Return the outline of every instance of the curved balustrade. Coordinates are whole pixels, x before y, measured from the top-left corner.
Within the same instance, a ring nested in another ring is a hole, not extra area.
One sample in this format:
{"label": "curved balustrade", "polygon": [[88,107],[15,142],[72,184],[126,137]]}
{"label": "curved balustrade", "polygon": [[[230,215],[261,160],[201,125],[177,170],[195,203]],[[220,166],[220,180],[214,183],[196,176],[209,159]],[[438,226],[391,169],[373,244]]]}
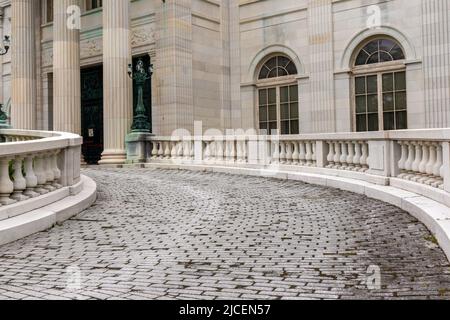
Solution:
{"label": "curved balustrade", "polygon": [[78,135],[54,132],[15,130],[0,130],[1,143],[0,144],[0,207],[9,205],[47,194],[66,186],[72,186],[80,182],[80,157],[82,138]]}

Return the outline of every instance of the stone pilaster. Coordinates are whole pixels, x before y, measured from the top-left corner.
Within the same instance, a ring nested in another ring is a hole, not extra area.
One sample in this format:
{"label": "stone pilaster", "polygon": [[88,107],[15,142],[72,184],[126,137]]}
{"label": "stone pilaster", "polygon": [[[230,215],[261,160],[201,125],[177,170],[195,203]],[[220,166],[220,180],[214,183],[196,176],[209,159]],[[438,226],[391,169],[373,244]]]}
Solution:
{"label": "stone pilaster", "polygon": [[12,0],[11,4],[12,8],[12,32],[11,58],[12,78],[12,98],[11,119],[13,127],[17,129],[36,129],[36,103],[37,97],[36,78],[35,18],[36,14],[35,9],[37,4],[35,0]]}
{"label": "stone pilaster", "polygon": [[193,92],[192,39],[192,23],[191,0],[166,0],[161,6],[157,14],[158,32],[154,79],[156,90],[156,97],[153,111],[154,129],[154,134],[171,135],[175,129],[186,129],[192,132],[194,119]]}
{"label": "stone pilaster", "polygon": [[67,12],[71,6],[79,6],[79,0],[59,0],[54,2],[54,25],[53,32],[54,36],[53,49],[53,77],[54,81],[53,92],[53,129],[56,131],[61,131],[81,134],[81,100],[80,77],[80,31],[75,27],[70,29],[67,23],[69,16]]}
{"label": "stone pilaster", "polygon": [[312,115],[312,130],[315,132],[334,132],[336,127],[335,122],[334,87],[333,40],[332,13],[332,0],[309,0],[308,7],[308,25],[310,53],[310,82]]}
{"label": "stone pilaster", "polygon": [[104,150],[100,164],[122,164],[126,161],[125,139],[130,130],[132,119],[132,100],[131,79],[127,76],[128,65],[131,61],[131,40],[129,8],[130,4],[128,0],[123,1],[111,0],[103,0],[103,38],[104,106]]}
{"label": "stone pilaster", "polygon": [[428,0],[422,2],[422,23],[423,45],[424,98],[425,102],[426,118],[426,126],[429,128],[435,128],[450,127],[450,59],[449,55],[450,45],[450,4],[448,0]]}

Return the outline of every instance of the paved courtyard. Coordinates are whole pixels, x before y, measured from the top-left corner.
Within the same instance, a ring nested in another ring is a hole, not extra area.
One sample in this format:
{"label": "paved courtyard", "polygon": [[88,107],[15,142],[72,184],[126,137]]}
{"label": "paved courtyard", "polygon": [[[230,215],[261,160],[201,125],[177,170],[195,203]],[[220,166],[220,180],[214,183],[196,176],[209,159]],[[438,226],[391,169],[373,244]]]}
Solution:
{"label": "paved courtyard", "polygon": [[212,299],[375,298],[450,298],[450,266],[443,252],[423,225],[406,213],[395,207],[351,193],[292,181],[195,172],[140,169],[102,169],[90,168],[83,171],[98,183],[98,201],[94,206],[64,224],[0,248],[0,299],[31,299],[41,298],[114,299]]}

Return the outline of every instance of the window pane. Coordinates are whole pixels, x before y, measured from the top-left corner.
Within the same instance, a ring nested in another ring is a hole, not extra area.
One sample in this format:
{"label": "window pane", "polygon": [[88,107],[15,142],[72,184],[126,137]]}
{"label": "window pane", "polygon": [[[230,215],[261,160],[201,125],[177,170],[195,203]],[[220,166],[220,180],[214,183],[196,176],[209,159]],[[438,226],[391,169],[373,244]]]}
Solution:
{"label": "window pane", "polygon": [[359,77],[355,78],[355,93],[358,94],[365,94],[366,92],[366,81],[365,77]]}
{"label": "window pane", "polygon": [[277,119],[276,105],[270,105],[269,108],[269,116],[268,120],[272,121],[276,121]]}
{"label": "window pane", "polygon": [[369,114],[368,117],[368,131],[378,131],[379,126],[378,123],[378,114],[374,113],[375,114]]}
{"label": "window pane", "polygon": [[259,120],[261,121],[265,121],[269,120],[267,118],[267,107],[265,106],[259,108]]}
{"label": "window pane", "polygon": [[396,115],[396,129],[398,130],[407,129],[407,115],[406,111],[401,111],[403,112],[397,112]]}
{"label": "window pane", "polygon": [[260,130],[267,130],[267,123],[265,122],[260,122]]}
{"label": "window pane", "polygon": [[293,134],[299,134],[299,121],[297,120],[292,120],[290,124],[290,133]]}
{"label": "window pane", "polygon": [[398,90],[405,90],[406,88],[406,81],[405,72],[399,72],[395,73],[395,89]]}
{"label": "window pane", "polygon": [[289,121],[281,121],[281,134],[289,134]]}
{"label": "window pane", "polygon": [[266,89],[263,89],[259,90],[259,103],[260,107],[262,105],[267,105],[267,91]]}
{"label": "window pane", "polygon": [[289,100],[289,87],[281,87],[280,90],[280,102],[283,103],[288,102]]}
{"label": "window pane", "polygon": [[379,46],[380,50],[387,51],[385,52],[390,52],[393,47],[394,47],[395,43],[392,41],[388,39],[383,39],[379,41]]}
{"label": "window pane", "polygon": [[278,66],[284,67],[288,66],[287,65],[290,61],[287,57],[281,56],[279,56],[278,59]]}
{"label": "window pane", "polygon": [[393,81],[393,74],[391,73],[387,73],[382,75],[382,80],[383,92],[392,91],[393,91],[393,86],[394,88]]}
{"label": "window pane", "polygon": [[401,60],[405,58],[402,50],[397,44],[391,51],[390,53],[394,59],[395,60]]}
{"label": "window pane", "polygon": [[294,75],[297,74],[297,70],[295,64],[291,62],[287,65],[286,69],[290,75]]}
{"label": "window pane", "polygon": [[289,104],[285,103],[287,104],[281,104],[280,107],[280,114],[281,120],[284,120],[289,119]]}
{"label": "window pane", "polygon": [[298,101],[298,86],[296,85],[292,86],[289,87],[290,97],[290,101],[293,102]]}
{"label": "window pane", "polygon": [[298,119],[299,116],[298,103],[291,103],[290,106],[290,118],[293,119]]}
{"label": "window pane", "polygon": [[394,113],[392,112],[387,112],[389,113],[384,113],[383,116],[384,130],[395,130]]}
{"label": "window pane", "polygon": [[276,130],[277,130],[277,123],[275,120],[274,122],[270,122],[268,125],[268,129],[270,134],[275,134],[278,133],[273,131]]}
{"label": "window pane", "polygon": [[384,93],[383,96],[383,110],[386,111],[393,111],[394,109],[394,97],[393,93]]}
{"label": "window pane", "polygon": [[364,50],[368,52],[370,54],[371,54],[378,51],[378,41],[371,41],[371,42],[367,44],[364,48]]}
{"label": "window pane", "polygon": [[364,95],[362,96],[357,96],[356,99],[356,113],[365,113],[366,111],[366,96]]}
{"label": "window pane", "polygon": [[388,53],[384,52],[381,51],[379,57],[380,58],[379,62],[385,62],[392,61],[392,58]]}
{"label": "window pane", "polygon": [[260,79],[264,79],[268,77],[268,74],[270,70],[265,66],[263,66],[260,73],[259,78]]}
{"label": "window pane", "polygon": [[378,96],[375,94],[371,95],[368,95],[367,98],[367,111],[370,112],[377,112],[378,110]]}
{"label": "window pane", "polygon": [[272,88],[268,89],[268,104],[276,104],[276,90],[275,88]]}
{"label": "window pane", "polygon": [[288,75],[287,71],[283,68],[277,68],[278,70],[278,77],[286,76]]}
{"label": "window pane", "polygon": [[377,51],[376,53],[372,54],[369,59],[368,58],[367,64],[371,64],[378,63],[379,61],[379,55]]}
{"label": "window pane", "polygon": [[368,76],[367,79],[367,93],[377,93],[377,87],[378,89],[377,82],[377,76],[375,75],[373,76]]}
{"label": "window pane", "polygon": [[362,51],[361,51],[358,56],[356,60],[355,65],[365,65],[366,63],[366,61],[369,56],[366,52]]}
{"label": "window pane", "polygon": [[271,58],[271,59],[267,61],[265,65],[270,69],[274,69],[276,66],[276,57],[275,57]]}
{"label": "window pane", "polygon": [[402,91],[403,92],[396,92],[395,95],[395,110],[406,110],[406,104],[407,106],[406,97],[406,92]]}
{"label": "window pane", "polygon": [[277,68],[275,68],[271,70],[268,75],[268,78],[273,78],[278,77]]}
{"label": "window pane", "polygon": [[362,132],[367,131],[366,120],[366,116],[365,114],[363,115],[357,115],[356,118],[356,129],[358,132]]}

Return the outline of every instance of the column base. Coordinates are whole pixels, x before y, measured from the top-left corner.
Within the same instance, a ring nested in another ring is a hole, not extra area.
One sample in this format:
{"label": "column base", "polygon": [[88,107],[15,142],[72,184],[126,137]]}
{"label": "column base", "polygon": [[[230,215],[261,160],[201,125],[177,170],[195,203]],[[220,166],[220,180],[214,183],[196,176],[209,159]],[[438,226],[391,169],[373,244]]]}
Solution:
{"label": "column base", "polygon": [[99,160],[99,165],[120,165],[125,164],[126,160],[126,151],[124,150],[106,150],[102,153],[102,157],[100,161]]}

